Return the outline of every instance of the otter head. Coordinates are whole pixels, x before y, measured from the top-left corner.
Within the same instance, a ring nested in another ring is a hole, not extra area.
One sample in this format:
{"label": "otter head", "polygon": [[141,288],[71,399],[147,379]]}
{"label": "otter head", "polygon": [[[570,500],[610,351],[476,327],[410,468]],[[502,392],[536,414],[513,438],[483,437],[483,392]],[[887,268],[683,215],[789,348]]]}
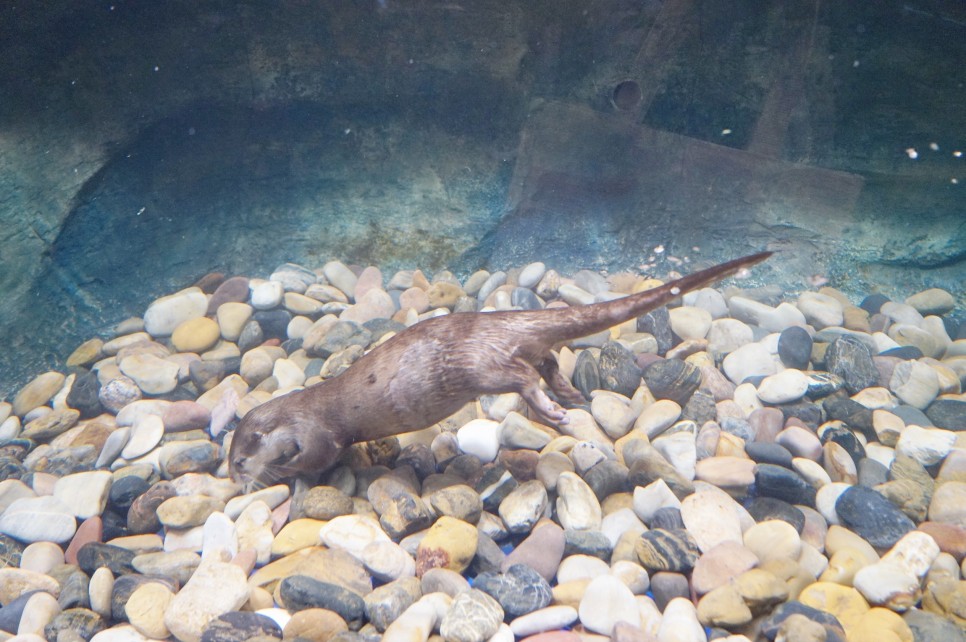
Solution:
{"label": "otter head", "polygon": [[302,409],[290,394],[267,402],[249,411],[235,429],[229,453],[229,468],[232,479],[250,489],[265,487],[294,476],[317,477],[336,461],[344,447],[318,419]]}

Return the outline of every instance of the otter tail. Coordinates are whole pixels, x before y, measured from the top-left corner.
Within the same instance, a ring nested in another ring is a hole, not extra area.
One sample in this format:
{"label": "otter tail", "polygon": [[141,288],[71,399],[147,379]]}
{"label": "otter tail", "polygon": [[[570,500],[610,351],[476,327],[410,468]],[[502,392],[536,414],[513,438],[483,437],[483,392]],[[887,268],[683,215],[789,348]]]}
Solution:
{"label": "otter tail", "polygon": [[555,328],[549,332],[555,342],[564,341],[596,333],[653,310],[690,291],[703,287],[746,269],[768,258],[773,252],[766,251],[736,259],[705,269],[683,277],[656,288],[610,301],[583,306],[554,309],[555,317]]}

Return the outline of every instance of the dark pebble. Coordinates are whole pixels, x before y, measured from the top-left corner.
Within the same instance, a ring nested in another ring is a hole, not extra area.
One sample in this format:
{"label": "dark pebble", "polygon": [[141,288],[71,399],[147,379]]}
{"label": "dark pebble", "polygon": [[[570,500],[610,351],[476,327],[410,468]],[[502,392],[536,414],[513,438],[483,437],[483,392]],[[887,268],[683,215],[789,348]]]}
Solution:
{"label": "dark pebble", "polygon": [[[281,347],[285,352],[287,354],[291,354],[303,347],[303,339],[301,337],[286,340],[281,343]],[[313,374],[318,374],[319,370],[318,370]]]}
{"label": "dark pebble", "polygon": [[805,515],[801,510],[786,502],[772,497],[758,497],[750,500],[746,505],[746,509],[756,522],[761,522],[769,520],[782,520],[792,525],[801,534],[805,524]]}
{"label": "dark pebble", "polygon": [[201,642],[236,642],[242,640],[249,640],[258,637],[264,640],[273,638],[282,640],[282,630],[276,622],[266,616],[257,613],[244,611],[232,611],[219,616],[208,623],[202,633]]}
{"label": "dark pebble", "polygon": [[930,404],[926,410],[926,415],[936,427],[954,431],[966,431],[966,401],[954,399],[937,399]]}
{"label": "dark pebble", "polygon": [[484,468],[483,474],[475,486],[475,490],[479,493],[485,509],[493,512],[497,512],[499,505],[507,495],[517,487],[518,483],[504,465],[494,464]]}
{"label": "dark pebble", "polygon": [[44,637],[48,640],[61,640],[61,633],[69,633],[74,634],[73,639],[79,638],[86,641],[91,639],[97,633],[105,629],[106,625],[101,616],[87,608],[73,608],[60,612],[44,627]]}
{"label": "dark pebble", "polygon": [[881,309],[882,305],[890,301],[888,297],[880,293],[874,293],[865,297],[861,302],[859,307],[871,314],[877,314]]}
{"label": "dark pebble", "polygon": [[696,543],[687,531],[682,529],[676,530],[653,529],[641,534],[635,546],[635,550],[642,566],[649,572],[666,571],[681,573],[689,572],[694,566],[700,554]]}
{"label": "dark pebble", "polygon": [[22,553],[26,545],[5,534],[0,534],[0,568],[19,568],[21,560]]}
{"label": "dark pebble", "polygon": [[320,375],[322,369],[325,363],[325,360],[318,358],[313,358],[308,361],[304,371],[307,379],[309,378]]}
{"label": "dark pebble", "polygon": [[807,396],[812,399],[822,398],[840,390],[844,387],[844,380],[837,375],[820,371],[807,371],[806,373],[808,380]]}
{"label": "dark pebble", "polygon": [[371,333],[371,341],[376,342],[385,335],[391,332],[398,333],[406,329],[405,325],[391,319],[381,318],[377,318],[364,322],[362,326]]}
{"label": "dark pebble", "polygon": [[756,467],[755,478],[755,486],[757,497],[772,497],[794,505],[815,506],[816,489],[796,472],[785,467],[769,464],[760,464]]}
{"label": "dark pebble", "polygon": [[863,486],[852,486],[844,491],[837,499],[835,509],[843,524],[877,548],[890,548],[903,536],[915,528],[915,524],[893,504],[878,492]]}
{"label": "dark pebble", "polygon": [[63,448],[50,453],[35,465],[34,472],[44,472],[59,477],[67,476],[71,474],[93,470],[99,451],[92,445],[82,446]]}
{"label": "dark pebble", "polygon": [[715,420],[717,413],[717,408],[715,400],[711,394],[699,389],[694,392],[683,409],[681,419],[693,421],[699,426],[703,426],[706,422]]}
{"label": "dark pebble", "polygon": [[505,466],[517,481],[522,483],[536,478],[536,466],[539,460],[539,454],[535,451],[524,449],[513,450],[501,449],[498,456],[498,461]]}
{"label": "dark pebble", "polygon": [[468,570],[469,575],[476,575],[480,573],[497,573],[501,572],[503,563],[506,558],[506,554],[499,545],[489,536],[481,532],[478,535],[478,540],[476,553]]}
{"label": "dark pebble", "polygon": [[197,287],[207,294],[213,294],[217,289],[220,284],[224,282],[226,275],[221,272],[209,272],[204,275],[195,282],[192,286]]}
{"label": "dark pebble", "polygon": [[478,458],[472,455],[461,454],[454,457],[445,464],[445,474],[451,474],[468,481],[478,479],[494,466],[490,466],[485,469],[483,465]]}
{"label": "dark pebble", "polygon": [[799,326],[792,326],[782,331],[779,336],[777,349],[779,357],[784,365],[788,368],[807,370],[811,357],[813,341],[809,333],[803,328]]}
{"label": "dark pebble", "polygon": [[722,431],[732,435],[738,437],[746,442],[752,442],[755,438],[755,431],[749,421],[745,419],[736,417],[723,417],[719,424]]}
{"label": "dark pebble", "polygon": [[776,465],[791,469],[793,456],[789,450],[780,444],[769,442],[763,442],[751,441],[745,443],[745,452],[751,459],[758,463],[763,463]]}
{"label": "dark pebble", "polygon": [[592,391],[601,388],[600,371],[596,360],[589,350],[584,350],[578,355],[573,376],[573,385],[581,392],[585,399],[590,400]]}
{"label": "dark pebble", "polygon": [[157,532],[161,526],[156,514],[157,507],[166,500],[177,495],[174,485],[168,481],[161,481],[156,483],[146,492],[135,499],[127,515],[127,525],[130,532],[134,534],[143,534]]}
{"label": "dark pebble", "polygon": [[219,306],[228,302],[247,302],[250,293],[249,286],[249,278],[241,276],[236,276],[223,281],[212,294],[209,300],[208,310],[206,314],[210,316],[215,314]]}
{"label": "dark pebble", "polygon": [[934,425],[927,415],[921,409],[906,405],[900,405],[888,411],[904,420],[905,425],[917,425],[921,427],[934,427]]}
{"label": "dark pebble", "polygon": [[28,473],[26,468],[19,459],[11,456],[0,456],[0,481],[11,480],[15,479],[19,480],[24,478]]}
{"label": "dark pebble", "polygon": [[865,458],[865,450],[863,445],[858,439],[853,431],[843,426],[836,426],[825,429],[821,434],[820,439],[823,444],[829,441],[833,441],[843,447],[853,460],[857,466],[859,461]]}
{"label": "dark pebble", "polygon": [[279,585],[279,594],[286,609],[298,611],[310,608],[324,608],[336,612],[348,623],[360,622],[364,614],[364,601],[360,596],[340,586],[320,581],[305,575],[295,575],[284,578]]}
{"label": "dark pebble", "polygon": [[653,515],[650,523],[648,524],[649,528],[669,530],[682,529],[686,528],[679,508],[669,506],[658,509]]}
{"label": "dark pebble", "polygon": [[629,491],[629,470],[625,465],[615,460],[605,459],[592,467],[583,475],[583,479],[593,491],[600,501],[613,494]]}
{"label": "dark pebble", "polygon": [[202,441],[197,441],[191,447],[187,447],[174,453],[168,458],[163,471],[167,478],[175,478],[188,473],[206,473],[214,471],[221,462],[219,450],[219,446],[215,443]]}
{"label": "dark pebble", "polygon": [[819,624],[825,629],[826,635],[825,642],[846,642],[844,629],[839,621],[833,615],[793,600],[780,605],[769,615],[761,621],[760,632],[767,640],[774,640],[783,622],[792,615],[797,614],[804,615],[807,619]]}
{"label": "dark pebble", "polygon": [[17,597],[1,607],[0,608],[0,631],[4,631],[15,635],[25,607],[27,602],[33,594],[40,592],[35,590],[27,592]]}
{"label": "dark pebble", "polygon": [[95,542],[89,542],[79,549],[77,555],[77,562],[81,569],[89,575],[102,566],[107,567],[116,576],[127,574],[135,572],[131,564],[135,555],[134,551],[117,546]]}
{"label": "dark pebble", "polygon": [[669,314],[667,307],[663,306],[637,318],[636,327],[637,331],[648,333],[656,338],[658,349],[658,354],[663,355],[673,346],[673,334],[670,327]]}
{"label": "dark pebble", "polygon": [[307,347],[308,356],[326,358],[333,354],[354,346],[365,348],[370,345],[372,338],[372,333],[362,325],[351,321],[339,321],[334,324],[320,341]]}
{"label": "dark pebble", "polygon": [[81,418],[91,418],[101,414],[104,410],[99,398],[100,385],[95,372],[85,371],[77,374],[66,400],[68,406],[79,411]]}
{"label": "dark pebble", "polygon": [[220,361],[197,360],[190,362],[188,370],[189,372],[189,379],[199,392],[206,392],[212,389],[222,381],[227,373],[224,364]]}
{"label": "dark pebble", "polygon": [[540,300],[534,292],[528,288],[516,287],[511,293],[511,306],[525,310],[537,310],[543,307]]}
{"label": "dark pebble", "polygon": [[843,378],[845,382],[845,387],[852,395],[868,387],[872,387],[878,385],[878,371],[873,361],[870,349],[862,342],[852,336],[843,336],[838,338],[830,344],[825,354],[825,360],[826,370]]}
{"label": "dark pebble", "polygon": [[673,599],[679,597],[690,599],[690,588],[686,576],[680,573],[663,571],[652,574],[650,582],[650,588],[655,602],[659,610],[663,611],[669,602]]}
{"label": "dark pebble", "polygon": [[563,557],[578,554],[592,556],[609,562],[612,548],[609,540],[601,531],[580,531],[569,529],[563,531],[565,542]]}
{"label": "dark pebble", "polygon": [[912,346],[901,346],[881,352],[878,356],[895,357],[904,360],[913,360],[922,358],[924,356],[922,352],[918,347]]}
{"label": "dark pebble", "polygon": [[903,618],[912,631],[914,642],[966,642],[966,631],[948,619],[934,613],[917,609],[910,609],[903,614]]}
{"label": "dark pebble", "polygon": [[857,476],[859,484],[868,488],[872,488],[879,484],[887,482],[889,478],[889,469],[880,462],[870,458],[864,458],[857,463]]}
{"label": "dark pebble", "polygon": [[645,368],[643,375],[646,384],[656,399],[670,399],[684,407],[701,382],[701,374],[699,369],[692,364],[678,359],[668,359],[654,362]]}
{"label": "dark pebble", "polygon": [[851,428],[860,431],[871,441],[878,441],[873,427],[872,418],[872,410],[845,396],[832,396],[825,399],[822,404],[829,420],[838,420],[843,422]]}
{"label": "dark pebble", "polygon": [[424,479],[430,475],[436,473],[436,462],[432,451],[428,445],[424,444],[410,444],[401,450],[395,461],[396,466],[406,465],[411,466],[420,480]]}
{"label": "dark pebble", "polygon": [[612,391],[631,398],[641,383],[641,370],[636,363],[634,354],[620,343],[609,341],[602,346],[598,360],[601,387],[606,390]]}
{"label": "dark pebble", "polygon": [[253,319],[249,319],[243,326],[238,338],[237,343],[240,351],[244,353],[262,344],[265,339],[265,335],[259,323]]}
{"label": "dark pebble", "polygon": [[277,307],[277,309],[256,311],[251,318],[258,323],[261,328],[265,338],[273,338],[283,340],[287,338],[287,333],[288,325],[292,318],[292,314],[286,310]]}
{"label": "dark pebble", "polygon": [[118,537],[124,537],[132,534],[128,528],[126,517],[110,509],[106,509],[101,515],[102,525],[102,540],[109,541]]}
{"label": "dark pebble", "polygon": [[776,406],[782,413],[783,417],[786,422],[790,418],[797,418],[809,427],[816,428],[822,423],[823,419],[822,408],[816,404],[806,400],[802,400],[794,403],[783,404]]}
{"label": "dark pebble", "polygon": [[83,608],[90,608],[89,595],[89,576],[78,570],[69,574],[65,579],[61,581],[61,589],[57,601],[61,608],[65,610],[78,607]]}
{"label": "dark pebble", "polygon": [[127,475],[115,481],[111,486],[109,493],[109,506],[116,510],[126,513],[137,498],[149,490],[150,484],[142,478],[135,475]]}
{"label": "dark pebble", "polygon": [[32,439],[20,437],[5,440],[0,443],[0,457],[9,457],[22,460],[36,447],[36,443]]}
{"label": "dark pebble", "polygon": [[498,601],[508,616],[514,618],[548,606],[552,598],[550,585],[537,571],[524,564],[514,564],[504,573],[483,573],[477,576],[473,583],[473,587],[485,592]]}

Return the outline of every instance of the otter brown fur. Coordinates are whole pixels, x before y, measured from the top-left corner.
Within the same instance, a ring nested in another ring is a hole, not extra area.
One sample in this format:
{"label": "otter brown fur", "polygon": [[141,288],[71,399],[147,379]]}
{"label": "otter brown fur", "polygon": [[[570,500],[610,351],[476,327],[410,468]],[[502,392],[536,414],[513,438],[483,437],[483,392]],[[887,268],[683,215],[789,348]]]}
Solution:
{"label": "otter brown fur", "polygon": [[551,350],[558,343],[599,332],[662,306],[683,293],[704,286],[764,260],[772,253],[764,252],[711,267],[650,290],[611,301],[581,306],[537,310],[447,314],[417,323],[367,353],[342,374],[312,386],[270,400],[247,413],[235,430],[228,459],[233,480],[259,486],[297,475],[318,475],[333,465],[346,446],[428,427],[482,395],[517,391],[542,420],[557,425],[567,423],[566,411],[539,387],[542,378],[560,401],[570,405],[585,402],[582,396],[559,371]]}

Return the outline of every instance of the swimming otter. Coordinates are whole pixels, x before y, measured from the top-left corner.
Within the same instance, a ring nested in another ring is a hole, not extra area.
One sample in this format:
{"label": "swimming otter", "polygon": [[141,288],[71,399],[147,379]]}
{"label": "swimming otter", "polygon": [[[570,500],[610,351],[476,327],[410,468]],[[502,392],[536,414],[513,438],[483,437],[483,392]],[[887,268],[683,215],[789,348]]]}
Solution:
{"label": "swimming otter", "polygon": [[560,401],[568,406],[586,401],[560,372],[550,349],[558,343],[599,332],[666,304],[677,296],[721,279],[766,259],[772,252],[763,252],[717,265],[647,291],[606,302],[580,306],[524,311],[449,314],[416,323],[363,356],[341,375],[309,387],[273,399],[249,411],[236,427],[229,455],[231,478],[247,485],[269,484],[296,475],[319,475],[331,466],[348,445],[429,427],[482,395],[517,391],[542,420],[559,426],[567,422],[566,410],[540,388],[542,378]]}

